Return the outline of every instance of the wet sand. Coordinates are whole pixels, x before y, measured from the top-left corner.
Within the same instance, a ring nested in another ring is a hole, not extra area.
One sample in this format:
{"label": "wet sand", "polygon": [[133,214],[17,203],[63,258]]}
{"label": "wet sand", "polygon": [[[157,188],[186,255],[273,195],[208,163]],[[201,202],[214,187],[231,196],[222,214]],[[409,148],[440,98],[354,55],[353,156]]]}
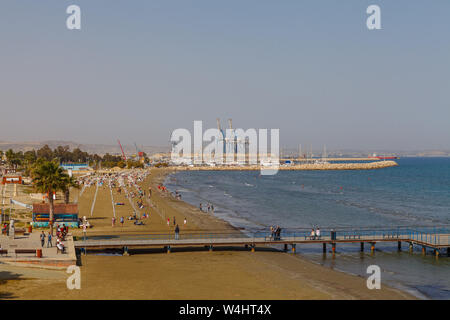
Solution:
{"label": "wet sand", "polygon": [[[298,256],[262,248],[253,253],[242,248],[233,250],[223,250],[219,249],[209,252],[203,249],[196,249],[189,251],[178,249],[169,254],[160,249],[150,253],[136,253],[129,256],[81,255],[81,290],[67,290],[66,279],[68,275],[60,271],[50,271],[56,274],[52,277],[48,276],[49,270],[42,270],[42,278],[37,270],[31,275],[22,269],[9,266],[7,271],[0,265],[0,298],[19,299],[414,299],[411,295],[382,285],[382,290],[369,290],[366,286],[366,279],[332,270],[312,263]],[[126,219],[123,229],[118,222],[115,227],[111,227],[112,207],[109,186],[100,187],[93,216],[89,218],[95,187],[87,188],[79,200],[80,216],[86,215],[94,228],[88,229],[88,235],[117,234],[162,233],[173,232],[174,227],[172,220],[174,216],[182,232],[193,232],[201,230],[228,232],[238,232],[227,223],[184,202],[173,198],[169,193],[158,191],[157,184],[163,182],[169,169],[153,169],[151,175],[141,184],[145,190],[152,186],[152,201],[158,209],[150,209],[150,219],[144,219],[145,226],[137,226]],[[133,212],[127,198],[114,191],[114,202],[124,202],[125,206],[116,206],[117,220],[121,216],[127,217]],[[73,230],[74,235],[81,235],[80,230]],[[189,222],[183,227],[184,217]],[[172,224],[167,226],[168,216]],[[146,208],[139,213],[149,212]],[[78,191],[74,191],[72,197],[76,196]]]}

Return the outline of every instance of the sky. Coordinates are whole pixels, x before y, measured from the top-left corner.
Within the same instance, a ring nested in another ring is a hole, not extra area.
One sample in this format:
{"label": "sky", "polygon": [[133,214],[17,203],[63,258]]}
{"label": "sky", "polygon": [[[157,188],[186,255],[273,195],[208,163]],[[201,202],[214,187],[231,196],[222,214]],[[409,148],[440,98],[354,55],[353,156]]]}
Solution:
{"label": "sky", "polygon": [[[450,149],[450,0],[419,1],[347,0],[135,0],[131,1],[53,0],[1,0],[0,5],[0,100],[1,110],[0,141],[68,140],[83,143],[114,144],[118,138],[125,144],[168,146],[171,131],[178,128],[193,130],[193,120],[202,120],[204,129],[216,127],[216,117],[226,126],[231,117],[235,128],[280,128],[280,146],[287,147],[327,145],[327,149],[388,149],[393,150]],[[373,3],[381,7],[381,30],[370,30],[366,27],[367,7]],[[81,7],[81,30],[68,30],[66,8],[73,3]]]}

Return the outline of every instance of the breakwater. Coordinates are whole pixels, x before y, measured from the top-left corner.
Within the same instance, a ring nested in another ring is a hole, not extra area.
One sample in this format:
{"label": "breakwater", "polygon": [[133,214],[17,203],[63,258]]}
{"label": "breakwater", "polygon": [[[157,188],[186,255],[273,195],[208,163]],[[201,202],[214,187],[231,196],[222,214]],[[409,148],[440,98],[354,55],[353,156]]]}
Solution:
{"label": "breakwater", "polygon": [[[290,171],[299,170],[370,170],[398,166],[398,164],[394,161],[373,161],[375,162],[363,163],[311,163],[288,165],[280,165],[278,169]],[[255,165],[246,165],[242,166],[193,166],[195,167],[184,166],[172,167],[177,170],[192,171],[236,171],[269,170],[273,169],[272,167]]]}

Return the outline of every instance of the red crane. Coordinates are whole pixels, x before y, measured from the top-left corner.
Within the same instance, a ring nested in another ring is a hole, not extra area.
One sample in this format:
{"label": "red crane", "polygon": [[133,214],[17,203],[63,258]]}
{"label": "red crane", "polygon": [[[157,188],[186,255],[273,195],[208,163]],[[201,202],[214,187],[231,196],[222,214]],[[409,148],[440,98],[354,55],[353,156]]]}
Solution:
{"label": "red crane", "polygon": [[126,157],[121,144],[119,139],[117,140],[123,156],[124,161],[126,162]]}

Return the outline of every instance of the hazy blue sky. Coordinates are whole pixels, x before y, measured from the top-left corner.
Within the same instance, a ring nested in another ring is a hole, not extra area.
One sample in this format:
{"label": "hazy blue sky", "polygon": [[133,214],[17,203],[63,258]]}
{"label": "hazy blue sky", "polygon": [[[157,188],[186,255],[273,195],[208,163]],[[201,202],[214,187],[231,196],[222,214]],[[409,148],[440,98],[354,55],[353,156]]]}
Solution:
{"label": "hazy blue sky", "polygon": [[[281,146],[314,145],[335,148],[393,149],[450,148],[450,1],[314,0],[190,0],[102,1],[98,0],[48,1],[1,0],[0,5],[0,95],[1,113],[0,140],[28,140],[63,139],[86,143],[114,143],[118,137],[127,145],[136,141],[139,145],[167,145],[171,130],[178,128],[192,128],[193,120],[203,120],[206,127],[215,127],[215,118],[220,117],[224,126],[227,118],[233,118],[234,126],[245,128],[280,128]],[[66,28],[66,7],[71,4],[80,5],[82,12],[82,30],[73,32]],[[382,30],[369,31],[366,27],[366,7],[377,3],[381,8]]]}

